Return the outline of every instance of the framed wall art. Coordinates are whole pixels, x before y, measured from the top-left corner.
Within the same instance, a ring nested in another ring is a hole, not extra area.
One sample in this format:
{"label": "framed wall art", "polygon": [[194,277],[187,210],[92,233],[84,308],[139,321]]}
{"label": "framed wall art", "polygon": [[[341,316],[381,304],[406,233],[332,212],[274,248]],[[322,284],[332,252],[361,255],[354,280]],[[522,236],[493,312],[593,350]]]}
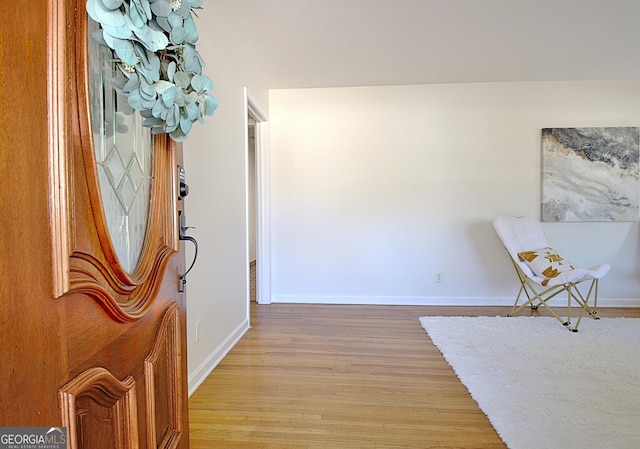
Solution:
{"label": "framed wall art", "polygon": [[640,198],[639,164],[640,160],[640,127],[591,127],[587,128],[542,128],[542,221],[551,222],[602,221],[638,221]]}

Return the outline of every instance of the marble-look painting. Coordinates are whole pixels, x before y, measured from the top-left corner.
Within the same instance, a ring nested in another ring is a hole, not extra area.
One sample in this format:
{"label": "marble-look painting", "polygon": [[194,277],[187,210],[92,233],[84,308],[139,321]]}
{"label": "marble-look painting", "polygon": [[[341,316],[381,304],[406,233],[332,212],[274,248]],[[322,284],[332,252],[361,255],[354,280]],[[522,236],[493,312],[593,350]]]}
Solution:
{"label": "marble-look painting", "polygon": [[605,128],[547,128],[542,130],[542,221],[550,222],[567,221],[638,221],[640,192],[639,170],[640,154],[640,127],[607,127]]}

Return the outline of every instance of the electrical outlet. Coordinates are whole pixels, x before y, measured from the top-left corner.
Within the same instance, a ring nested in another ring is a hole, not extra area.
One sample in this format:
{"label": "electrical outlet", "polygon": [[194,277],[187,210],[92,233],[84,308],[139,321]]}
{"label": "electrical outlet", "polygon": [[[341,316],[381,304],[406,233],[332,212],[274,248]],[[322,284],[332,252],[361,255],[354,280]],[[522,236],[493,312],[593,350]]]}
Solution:
{"label": "electrical outlet", "polygon": [[440,283],[444,282],[443,281],[443,272],[436,272],[435,275],[435,282]]}
{"label": "electrical outlet", "polygon": [[196,324],[196,342],[198,342],[202,337],[202,319],[197,319]]}

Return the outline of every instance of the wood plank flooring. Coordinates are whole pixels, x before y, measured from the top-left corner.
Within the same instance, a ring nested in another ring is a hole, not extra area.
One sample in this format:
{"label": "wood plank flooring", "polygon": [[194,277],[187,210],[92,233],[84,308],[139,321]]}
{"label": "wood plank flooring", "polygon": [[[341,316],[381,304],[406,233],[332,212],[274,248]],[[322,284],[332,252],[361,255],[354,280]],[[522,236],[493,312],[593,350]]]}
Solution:
{"label": "wood plank flooring", "polygon": [[[252,328],[234,348],[190,399],[191,449],[228,448],[260,449],[291,448],[325,449],[332,448],[505,448],[504,444],[421,327],[418,318],[427,315],[505,315],[509,308],[315,305],[272,304],[260,305],[252,303]],[[600,309],[600,316],[625,316],[640,317],[640,309]]]}

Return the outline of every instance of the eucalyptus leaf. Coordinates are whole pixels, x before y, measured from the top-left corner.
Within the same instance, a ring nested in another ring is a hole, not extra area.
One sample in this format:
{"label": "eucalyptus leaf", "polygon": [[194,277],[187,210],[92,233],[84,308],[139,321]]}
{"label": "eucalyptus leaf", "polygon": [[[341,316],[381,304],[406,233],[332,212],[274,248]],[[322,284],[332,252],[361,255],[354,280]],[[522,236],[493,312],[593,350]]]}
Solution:
{"label": "eucalyptus leaf", "polygon": [[180,129],[176,129],[176,130],[170,133],[170,136],[174,141],[179,142],[183,142],[185,141],[187,136]]}
{"label": "eucalyptus leaf", "polygon": [[187,17],[190,13],[191,9],[191,4],[189,0],[182,0],[182,1],[179,8],[174,11],[174,15],[175,14],[183,18]]}
{"label": "eucalyptus leaf", "polygon": [[196,103],[198,100],[198,95],[196,92],[192,91],[188,93],[185,93],[185,103],[189,104]]}
{"label": "eucalyptus leaf", "polygon": [[175,87],[176,86],[172,83],[164,80],[159,80],[161,81],[156,82],[153,86],[155,90],[158,94],[163,94],[167,89]]}
{"label": "eucalyptus leaf", "polygon": [[199,114],[199,110],[198,106],[194,103],[192,102],[185,107],[185,111],[187,114],[188,118],[192,121],[196,120]]}
{"label": "eucalyptus leaf", "polygon": [[212,90],[214,86],[212,79],[205,75],[202,75],[203,83],[203,90],[205,91]]}
{"label": "eucalyptus leaf", "polygon": [[103,6],[108,9],[114,10],[120,8],[121,5],[122,7],[123,1],[124,0],[97,0],[102,2]]}
{"label": "eucalyptus leaf", "polygon": [[151,84],[156,82],[160,80],[160,61],[155,53],[148,52],[144,49],[141,51],[137,51],[137,54],[139,54],[140,60],[136,68],[138,72],[144,77],[147,82]]}
{"label": "eucalyptus leaf", "polygon": [[141,43],[137,41],[133,41],[134,49],[138,62],[143,66],[150,68],[150,59],[157,57],[153,51],[148,51],[145,46]]}
{"label": "eucalyptus leaf", "polygon": [[160,109],[159,110],[159,118],[161,118],[165,123],[166,125],[167,116],[168,118],[170,108],[164,104],[161,97],[159,97],[157,102],[161,103],[159,107],[156,102],[156,105],[153,106]]}
{"label": "eucalyptus leaf", "polygon": [[170,107],[174,104],[174,100],[176,95],[176,91],[175,86],[172,86],[172,87],[164,91],[161,95],[163,102],[165,106]]}
{"label": "eucalyptus leaf", "polygon": [[150,67],[139,64],[137,67],[137,71],[147,82],[151,84],[156,82],[160,79],[156,71],[155,73]]}
{"label": "eucalyptus leaf", "polygon": [[128,8],[127,14],[130,19],[135,27],[140,28],[144,26],[147,20],[138,8],[133,5]]}
{"label": "eucalyptus leaf", "polygon": [[192,127],[192,120],[187,116],[182,115],[180,118],[180,128],[185,135],[187,135],[191,129]]}
{"label": "eucalyptus leaf", "polygon": [[177,71],[174,76],[174,83],[183,89],[185,89],[189,87],[191,83],[191,77],[186,73],[182,71]]}
{"label": "eucalyptus leaf", "polygon": [[114,38],[123,39],[130,39],[133,35],[130,27],[126,23],[125,25],[119,26],[103,25],[104,34],[105,33]]}
{"label": "eucalyptus leaf", "polygon": [[123,91],[126,93],[131,92],[136,89],[139,89],[140,85],[140,81],[139,77],[136,73],[132,73],[134,74],[131,74],[126,84],[123,88]]}
{"label": "eucalyptus leaf", "polygon": [[149,1],[147,0],[131,0],[130,5],[131,10],[135,9],[143,21],[145,23],[152,19],[152,16]]}
{"label": "eucalyptus leaf", "polygon": [[184,108],[185,104],[185,97],[183,91],[180,89],[176,88],[176,94],[174,98],[174,104],[181,108]]}
{"label": "eucalyptus leaf", "polygon": [[166,17],[172,13],[172,9],[171,5],[168,0],[157,0],[151,4],[151,11],[157,16],[162,17]]}
{"label": "eucalyptus leaf", "polygon": [[182,55],[183,57],[183,64],[186,71],[193,71],[199,73],[191,69],[194,65],[195,53],[195,46],[191,44],[186,44],[182,47],[183,49]]}
{"label": "eucalyptus leaf", "polygon": [[161,98],[158,98],[151,110],[153,117],[160,119],[161,118],[163,114],[162,114],[165,107]]}
{"label": "eucalyptus leaf", "polygon": [[180,26],[178,27],[174,27],[171,32],[170,35],[170,40],[175,44],[180,44],[184,42],[185,41],[186,33],[184,28]]}
{"label": "eucalyptus leaf", "polygon": [[204,102],[204,109],[203,114],[208,116],[212,115],[215,110],[218,106],[218,103],[216,99],[212,95],[208,94],[204,94],[203,96]]}
{"label": "eucalyptus leaf", "polygon": [[179,110],[177,106],[173,106],[169,108],[169,109],[165,119],[166,124],[166,128],[169,132],[174,130],[178,127],[179,123]]}
{"label": "eucalyptus leaf", "polygon": [[150,92],[146,90],[141,87],[139,90],[140,96],[143,102],[147,105],[149,105],[144,108],[149,108],[153,107],[158,96],[155,92],[155,91]]}
{"label": "eucalyptus leaf", "polygon": [[173,82],[175,73],[176,73],[176,64],[173,60],[172,62],[168,64],[167,71],[167,76],[169,81]]}
{"label": "eucalyptus leaf", "polygon": [[147,52],[150,69],[155,74],[154,81],[154,82],[160,79],[160,74],[161,76],[160,69],[161,63],[160,59],[157,55],[156,53]]}
{"label": "eucalyptus leaf", "polygon": [[132,66],[135,66],[137,62],[133,44],[131,41],[124,39],[118,39],[111,36],[103,32],[103,37],[108,46],[115,52],[116,56],[126,63]]}
{"label": "eucalyptus leaf", "polygon": [[185,69],[186,69],[191,72],[198,73],[202,73],[202,68],[201,61],[197,54],[195,54],[197,55],[190,60],[188,66],[185,62]]}
{"label": "eucalyptus leaf", "polygon": [[198,34],[195,22],[191,16],[188,16],[184,21],[183,27],[185,31],[184,41],[194,44],[199,38],[199,34]]}
{"label": "eucalyptus leaf", "polygon": [[163,30],[167,32],[170,32],[172,27],[171,26],[167,18],[158,16],[159,17],[156,17],[155,23]]}
{"label": "eucalyptus leaf", "polygon": [[153,85],[150,84],[143,80],[141,80],[140,93],[140,94],[144,99],[156,101],[154,100],[157,98],[157,94],[155,89]]}
{"label": "eucalyptus leaf", "polygon": [[101,0],[88,0],[86,6],[88,15],[95,21],[101,24],[113,26],[121,26],[125,24],[124,16],[119,9],[108,9]]}
{"label": "eucalyptus leaf", "polygon": [[144,109],[148,109],[152,108],[155,104],[155,98],[153,99],[147,99],[143,98],[142,101],[143,110]]}
{"label": "eucalyptus leaf", "polygon": [[168,21],[172,29],[183,26],[183,18],[175,14],[170,14],[167,18]]}
{"label": "eucalyptus leaf", "polygon": [[150,51],[154,52],[165,49],[169,42],[167,36],[162,32],[154,30],[147,26],[141,28],[136,28],[132,31],[142,44]]}
{"label": "eucalyptus leaf", "polygon": [[174,127],[174,129],[178,127],[179,126],[180,114],[180,110],[178,106],[174,104],[171,108],[169,116],[171,118],[169,121],[170,126]]}
{"label": "eucalyptus leaf", "polygon": [[195,51],[195,45],[186,43],[184,46],[183,56],[184,60],[183,64],[186,71],[196,73],[202,73],[202,66],[200,60],[199,54]]}
{"label": "eucalyptus leaf", "polygon": [[191,85],[195,91],[199,93],[212,89],[213,83],[209,77],[202,75],[194,75],[191,81]]}
{"label": "eucalyptus leaf", "polygon": [[[140,2],[141,5],[145,12],[145,14],[149,20],[152,20],[153,18],[152,12],[151,11],[150,4],[149,0],[139,0]],[[138,0],[134,0],[134,1],[138,1]]]}
{"label": "eucalyptus leaf", "polygon": [[142,100],[140,96],[140,89],[136,89],[132,91],[128,94],[127,100],[128,104],[133,108],[137,110],[139,110],[144,109],[142,105]]}
{"label": "eucalyptus leaf", "polygon": [[199,92],[203,90],[204,80],[203,80],[201,75],[196,74],[192,77],[191,81],[191,85],[193,89],[197,92]]}

